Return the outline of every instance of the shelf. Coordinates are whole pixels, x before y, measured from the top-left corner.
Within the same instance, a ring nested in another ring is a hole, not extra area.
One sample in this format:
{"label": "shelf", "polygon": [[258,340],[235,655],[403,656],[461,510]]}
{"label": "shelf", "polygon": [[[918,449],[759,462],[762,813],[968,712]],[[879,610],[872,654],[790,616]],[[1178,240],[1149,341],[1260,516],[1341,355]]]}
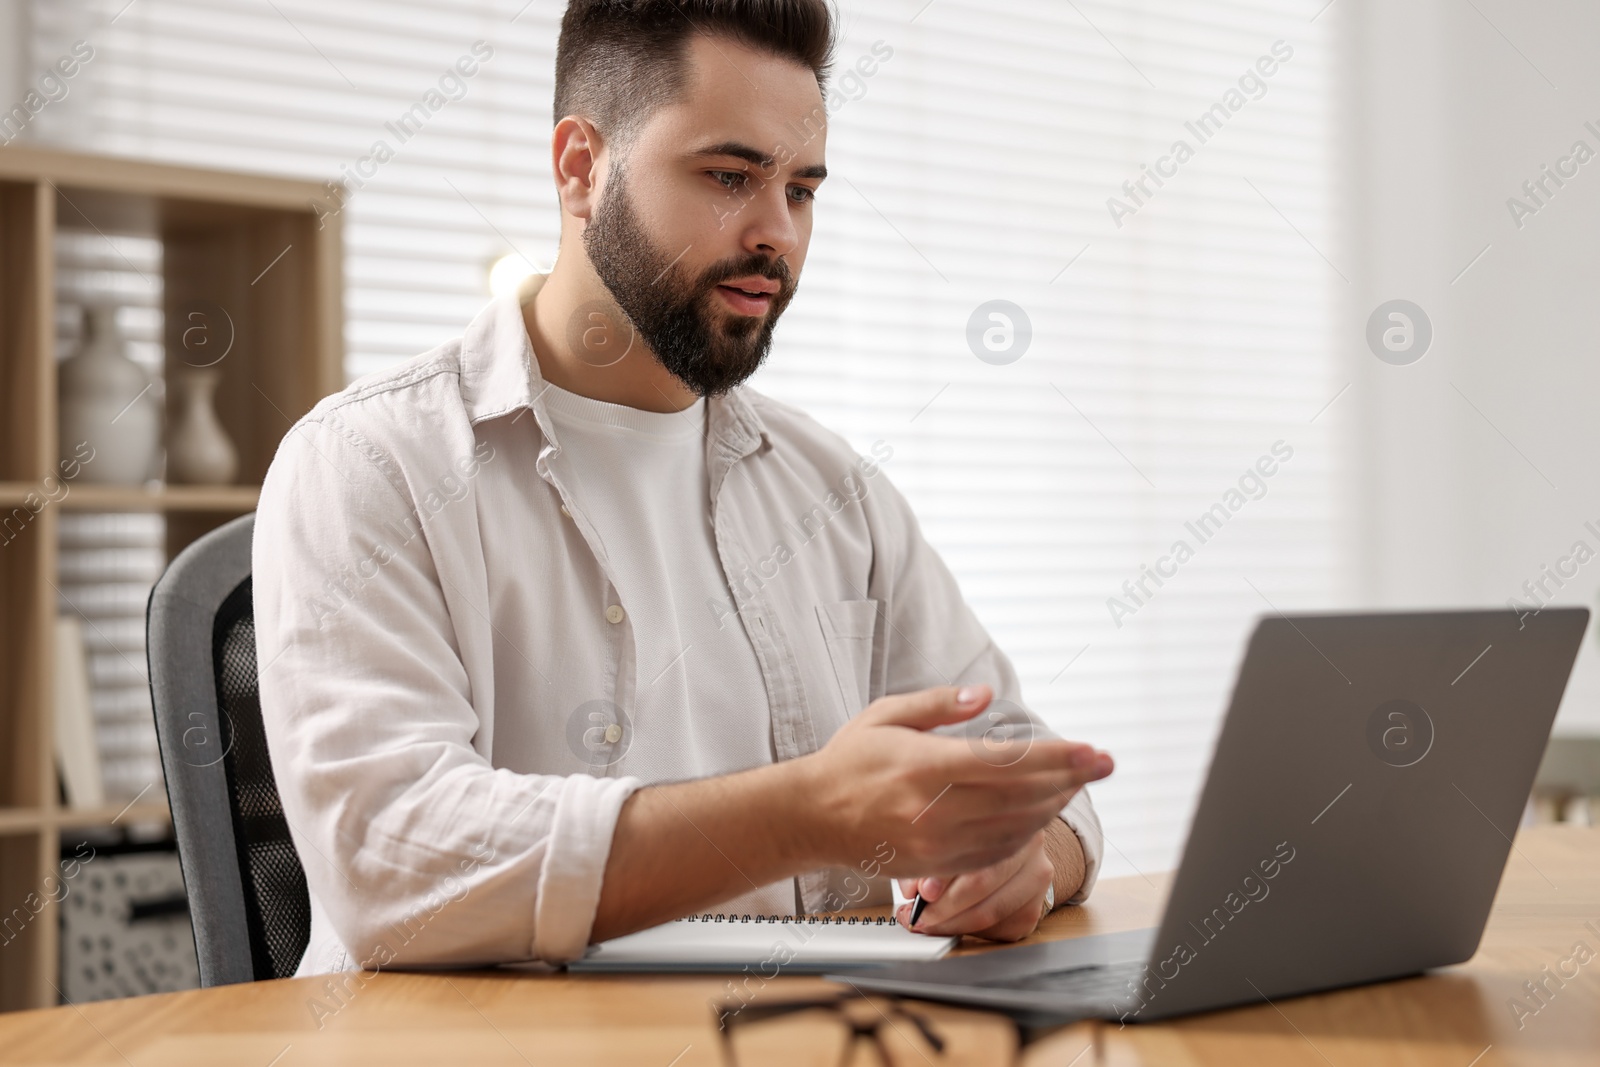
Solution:
{"label": "shelf", "polygon": [[165,803],[157,801],[137,803],[133,805],[113,804],[81,809],[0,808],[0,836],[10,836],[53,829],[70,829],[158,822],[170,822],[170,813]]}
{"label": "shelf", "polygon": [[170,811],[164,802],[151,802],[147,801],[130,805],[109,805],[85,809],[61,809],[48,814],[51,823],[58,828],[63,829],[159,822],[169,823],[171,819]]}
{"label": "shelf", "polygon": [[[117,195],[123,203],[91,218],[103,229],[134,230],[129,221],[152,229],[178,212],[197,215],[202,204],[235,205],[252,211],[275,210],[300,214],[310,213],[310,203],[328,195],[319,182],[233,172],[198,169],[150,162],[136,157],[108,157],[19,144],[9,145],[0,154],[0,178],[16,181],[39,181]],[[130,210],[129,193],[150,199],[132,202],[146,209],[140,211]]]}
{"label": "shelf", "polygon": [[[222,486],[164,486],[156,488],[67,483],[67,491],[55,502],[65,510],[104,512],[132,511],[248,513],[256,508],[260,490],[259,486],[250,485]],[[0,482],[0,507],[21,506],[31,492],[48,499],[42,485],[23,482]]]}
{"label": "shelf", "polygon": [[0,808],[0,836],[9,836],[38,830],[43,827],[45,820],[44,813],[38,809]]}

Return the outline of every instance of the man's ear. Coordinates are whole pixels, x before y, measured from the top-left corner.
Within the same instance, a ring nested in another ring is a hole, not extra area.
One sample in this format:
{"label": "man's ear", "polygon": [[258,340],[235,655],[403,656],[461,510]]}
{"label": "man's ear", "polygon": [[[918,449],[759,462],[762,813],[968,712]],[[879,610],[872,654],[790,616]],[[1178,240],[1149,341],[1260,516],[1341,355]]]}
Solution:
{"label": "man's ear", "polygon": [[552,139],[552,161],[557,193],[564,214],[587,220],[598,203],[600,179],[604,172],[602,165],[606,154],[603,138],[589,120],[576,116],[566,116],[555,127]]}

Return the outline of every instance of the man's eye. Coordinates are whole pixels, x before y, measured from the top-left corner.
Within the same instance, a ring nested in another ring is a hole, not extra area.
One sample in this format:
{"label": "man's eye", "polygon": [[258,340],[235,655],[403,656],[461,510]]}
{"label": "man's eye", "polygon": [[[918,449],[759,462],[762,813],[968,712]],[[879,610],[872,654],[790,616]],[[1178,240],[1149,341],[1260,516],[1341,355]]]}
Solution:
{"label": "man's eye", "polygon": [[[726,188],[732,189],[745,182],[747,175],[742,171],[711,171],[711,176]],[[723,179],[732,179],[731,184]]]}
{"label": "man's eye", "polygon": [[796,186],[792,191],[802,194],[796,198],[796,202],[803,203],[816,200],[816,191],[808,187],[802,186]]}

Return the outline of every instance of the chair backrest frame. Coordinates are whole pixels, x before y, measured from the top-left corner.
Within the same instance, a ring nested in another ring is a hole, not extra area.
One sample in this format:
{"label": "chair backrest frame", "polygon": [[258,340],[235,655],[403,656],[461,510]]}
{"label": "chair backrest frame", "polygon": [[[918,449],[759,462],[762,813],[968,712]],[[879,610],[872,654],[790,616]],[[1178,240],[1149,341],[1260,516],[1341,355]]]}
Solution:
{"label": "chair backrest frame", "polygon": [[224,739],[214,665],[214,621],[225,600],[250,576],[254,513],[230,521],[191,544],[172,561],[153,589],[147,607],[147,659],[158,741],[182,870],[188,893],[202,987],[254,981],[256,976],[223,747]]}

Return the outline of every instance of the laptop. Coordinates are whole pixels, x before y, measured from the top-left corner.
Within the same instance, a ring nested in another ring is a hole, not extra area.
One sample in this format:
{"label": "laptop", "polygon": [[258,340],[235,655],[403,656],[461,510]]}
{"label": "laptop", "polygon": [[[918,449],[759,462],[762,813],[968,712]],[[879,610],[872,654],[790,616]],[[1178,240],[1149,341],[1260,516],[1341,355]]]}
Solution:
{"label": "laptop", "polygon": [[1488,611],[1281,616],[1260,619],[1251,636],[1164,912],[1157,928],[988,951],[982,954],[827,976],[865,990],[1006,1010],[1021,1017],[1062,1021],[1088,1017],[1140,1022],[1401,977],[1467,960],[1475,954],[1588,620],[1586,608]]}

